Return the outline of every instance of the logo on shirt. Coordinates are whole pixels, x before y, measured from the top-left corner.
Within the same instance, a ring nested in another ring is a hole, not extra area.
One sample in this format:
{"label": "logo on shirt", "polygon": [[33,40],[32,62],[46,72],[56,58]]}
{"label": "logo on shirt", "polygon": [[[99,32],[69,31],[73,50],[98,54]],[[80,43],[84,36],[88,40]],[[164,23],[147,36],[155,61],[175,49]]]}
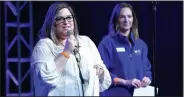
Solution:
{"label": "logo on shirt", "polygon": [[136,55],[140,55],[141,54],[141,50],[134,50],[134,52]]}
{"label": "logo on shirt", "polygon": [[125,48],[123,47],[119,47],[115,49],[118,51],[116,52],[125,52]]}

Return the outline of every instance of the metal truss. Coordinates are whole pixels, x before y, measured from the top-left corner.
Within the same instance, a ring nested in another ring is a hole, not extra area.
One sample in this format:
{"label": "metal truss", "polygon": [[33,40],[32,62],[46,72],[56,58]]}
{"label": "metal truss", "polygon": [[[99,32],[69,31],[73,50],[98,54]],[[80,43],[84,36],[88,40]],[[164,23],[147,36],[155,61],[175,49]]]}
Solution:
{"label": "metal truss", "polygon": [[[33,82],[32,77],[30,73],[31,69],[30,62],[30,57],[32,52],[33,46],[33,25],[32,6],[32,2],[24,1],[7,1],[5,2],[4,3],[4,15],[5,33],[4,31],[5,37],[5,56],[6,76],[5,80],[6,86],[5,88],[6,92],[6,96],[32,96],[33,94]],[[29,87],[29,89],[25,90],[23,89],[26,88]],[[27,20],[21,20],[24,19],[27,18]]]}

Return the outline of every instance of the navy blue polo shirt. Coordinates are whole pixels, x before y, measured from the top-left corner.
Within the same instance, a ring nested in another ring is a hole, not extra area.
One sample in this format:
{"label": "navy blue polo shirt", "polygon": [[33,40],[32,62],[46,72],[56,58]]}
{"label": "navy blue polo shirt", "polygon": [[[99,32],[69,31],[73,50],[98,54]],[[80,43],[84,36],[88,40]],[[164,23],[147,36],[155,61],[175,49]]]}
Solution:
{"label": "navy blue polo shirt", "polygon": [[144,41],[139,38],[140,39],[135,39],[132,32],[130,34],[130,39],[132,43],[131,47],[128,42],[128,37],[124,36],[118,32],[115,36],[111,36],[109,35],[104,37],[100,43],[98,47],[99,52],[104,63],[108,69],[110,73],[112,80],[116,77],[122,78],[127,80],[135,78],[142,80],[144,76],[149,77],[151,80],[152,78],[151,73],[150,68],[151,70],[151,65],[147,57],[148,51],[147,45],[146,45]]}

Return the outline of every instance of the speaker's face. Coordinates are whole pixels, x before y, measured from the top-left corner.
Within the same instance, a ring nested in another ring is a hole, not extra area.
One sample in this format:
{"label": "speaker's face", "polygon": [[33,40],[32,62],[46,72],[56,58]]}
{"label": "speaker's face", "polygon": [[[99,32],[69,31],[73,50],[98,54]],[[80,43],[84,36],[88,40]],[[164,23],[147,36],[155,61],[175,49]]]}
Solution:
{"label": "speaker's face", "polygon": [[55,20],[55,32],[56,36],[63,39],[64,37],[64,39],[67,38],[67,32],[68,30],[72,30],[73,32],[74,28],[74,21],[72,20],[74,20],[72,15],[68,9],[66,8],[61,9],[56,15]]}

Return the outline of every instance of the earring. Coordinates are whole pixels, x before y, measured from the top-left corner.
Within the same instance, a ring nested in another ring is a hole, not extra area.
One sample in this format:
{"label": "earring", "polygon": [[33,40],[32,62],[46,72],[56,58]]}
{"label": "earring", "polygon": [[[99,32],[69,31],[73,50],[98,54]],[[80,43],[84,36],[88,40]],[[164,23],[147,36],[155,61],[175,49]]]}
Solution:
{"label": "earring", "polygon": [[116,30],[117,32],[120,28],[118,24],[116,24]]}

